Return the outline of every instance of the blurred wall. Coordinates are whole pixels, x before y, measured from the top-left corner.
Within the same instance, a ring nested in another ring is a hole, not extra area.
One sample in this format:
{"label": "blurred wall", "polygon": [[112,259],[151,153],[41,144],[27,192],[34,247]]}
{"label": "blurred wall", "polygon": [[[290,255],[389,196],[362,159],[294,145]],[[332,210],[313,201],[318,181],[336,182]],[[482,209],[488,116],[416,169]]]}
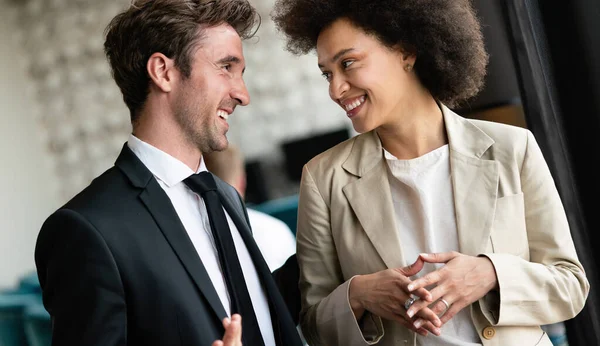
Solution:
{"label": "blurred wall", "polygon": [[0,13],[0,74],[0,158],[1,162],[0,177],[0,288],[10,288],[15,286],[19,277],[34,269],[33,253],[36,236],[43,221],[58,203],[56,191],[56,178],[48,164],[46,151],[40,137],[41,129],[36,122],[32,109],[30,81],[22,63],[24,54],[10,33],[14,32],[11,20],[11,12],[3,9]]}
{"label": "blurred wall", "polygon": [[[130,0],[9,0],[17,10],[16,15],[18,25],[14,28],[25,51],[27,73],[32,80],[38,109],[36,119],[47,133],[43,137],[59,181],[61,198],[68,199],[89,183],[91,179],[112,165],[130,131],[129,114],[122,100],[120,92],[110,75],[108,64],[103,53],[103,31],[112,17],[130,4]],[[314,55],[297,58],[283,50],[284,42],[276,32],[269,16],[274,0],[251,0],[262,15],[262,25],[256,37],[244,43],[247,66],[245,77],[251,97],[251,106],[238,108],[230,120],[229,140],[240,146],[248,160],[260,159],[278,163],[283,158],[279,148],[280,141],[350,125],[343,111],[329,100],[326,81],[322,79]]]}
{"label": "blurred wall", "polygon": [[[42,222],[51,212],[89,184],[92,179],[111,166],[131,130],[128,111],[122,100],[121,93],[111,77],[103,51],[103,31],[111,18],[130,4],[130,0],[0,0],[0,120],[0,155],[2,166],[0,173],[0,288],[13,285],[19,277],[34,268],[33,251],[36,237]],[[262,160],[268,167],[268,181],[274,197],[295,193],[295,186],[286,181],[282,165],[281,141],[350,126],[344,112],[329,100],[326,81],[320,75],[315,56],[294,57],[283,49],[284,41],[276,32],[269,16],[274,0],[251,0],[262,15],[262,25],[255,38],[244,43],[247,66],[245,77],[252,101],[249,107],[240,107],[230,119],[229,139],[240,147],[248,160]]]}

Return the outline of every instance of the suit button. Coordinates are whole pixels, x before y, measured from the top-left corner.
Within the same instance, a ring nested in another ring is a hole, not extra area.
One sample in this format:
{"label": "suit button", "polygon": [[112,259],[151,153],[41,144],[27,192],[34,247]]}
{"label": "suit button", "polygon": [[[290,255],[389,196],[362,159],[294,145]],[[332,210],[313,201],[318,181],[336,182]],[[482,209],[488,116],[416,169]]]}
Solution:
{"label": "suit button", "polygon": [[492,339],[495,335],[496,332],[494,328],[490,326],[486,327],[485,327],[482,332],[482,336],[487,340],[488,340]]}

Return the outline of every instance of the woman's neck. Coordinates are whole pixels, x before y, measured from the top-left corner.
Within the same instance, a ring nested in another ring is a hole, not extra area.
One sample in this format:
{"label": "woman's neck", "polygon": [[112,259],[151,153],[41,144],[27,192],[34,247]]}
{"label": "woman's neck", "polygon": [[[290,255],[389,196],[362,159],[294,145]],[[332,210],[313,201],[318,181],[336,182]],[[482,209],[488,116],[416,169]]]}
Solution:
{"label": "woman's neck", "polygon": [[437,103],[433,98],[430,97],[420,102],[413,102],[397,113],[403,115],[396,118],[396,121],[380,126],[376,131],[385,149],[399,159],[411,159],[419,157],[440,147],[448,143],[442,111]]}

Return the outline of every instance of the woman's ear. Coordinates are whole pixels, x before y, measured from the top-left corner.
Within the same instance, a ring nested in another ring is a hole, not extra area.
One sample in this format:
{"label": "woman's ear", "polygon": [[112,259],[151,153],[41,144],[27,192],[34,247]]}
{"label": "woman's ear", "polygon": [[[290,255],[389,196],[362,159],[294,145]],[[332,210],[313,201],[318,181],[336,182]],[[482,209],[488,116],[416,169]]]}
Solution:
{"label": "woman's ear", "polygon": [[399,54],[399,55],[402,60],[402,63],[405,71],[410,72],[413,68],[416,62],[417,57],[414,49],[410,48],[408,48],[400,44],[397,45],[392,48]]}
{"label": "woman's ear", "polygon": [[166,93],[171,91],[173,87],[173,83],[178,74],[178,73],[173,60],[160,53],[154,53],[149,57],[147,64],[147,72],[152,82],[157,88]]}
{"label": "woman's ear", "polygon": [[402,53],[402,61],[403,67],[406,72],[410,72],[413,70],[416,60],[416,55],[411,53]]}

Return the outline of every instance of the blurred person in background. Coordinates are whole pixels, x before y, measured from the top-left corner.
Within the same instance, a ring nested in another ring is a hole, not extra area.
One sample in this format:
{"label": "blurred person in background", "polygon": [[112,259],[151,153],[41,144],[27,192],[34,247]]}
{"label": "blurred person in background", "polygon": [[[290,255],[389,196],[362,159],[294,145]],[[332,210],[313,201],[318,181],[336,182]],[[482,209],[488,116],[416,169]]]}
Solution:
{"label": "blurred person in background", "polygon": [[[293,233],[287,225],[282,221],[268,214],[250,208],[247,209],[248,216],[254,239],[258,246],[270,269],[274,271],[282,266],[296,251],[296,241]],[[221,151],[216,151],[204,155],[207,170],[235,188],[244,200],[245,194],[247,183],[245,165],[243,156],[238,147],[229,144],[228,149]]]}
{"label": "blurred person in background", "polygon": [[301,327],[309,345],[426,345],[430,346],[507,345],[553,345],[540,326],[566,320],[576,316],[584,306],[590,287],[577,256],[562,203],[544,157],[531,132],[523,128],[462,118],[450,109],[476,95],[483,85],[488,59],[477,17],[469,0],[276,0],[273,18],[279,30],[286,35],[288,50],[299,55],[316,50],[319,69],[329,84],[329,97],[345,111],[355,130],[361,134],[315,157],[304,167],[299,198],[297,245],[302,300]]}
{"label": "blurred person in background", "polygon": [[52,317],[52,345],[197,345],[212,346],[267,345],[302,345],[298,333],[269,269],[252,237],[243,201],[236,190],[205,170],[202,154],[227,149],[228,119],[236,107],[248,105],[250,100],[243,78],[245,67],[242,40],[253,36],[261,18],[247,0],[136,0],[107,26],[104,48],[115,80],[130,111],[133,130],[114,165],[70,201],[50,216],[43,225],[36,244],[35,259],[45,307]]}

